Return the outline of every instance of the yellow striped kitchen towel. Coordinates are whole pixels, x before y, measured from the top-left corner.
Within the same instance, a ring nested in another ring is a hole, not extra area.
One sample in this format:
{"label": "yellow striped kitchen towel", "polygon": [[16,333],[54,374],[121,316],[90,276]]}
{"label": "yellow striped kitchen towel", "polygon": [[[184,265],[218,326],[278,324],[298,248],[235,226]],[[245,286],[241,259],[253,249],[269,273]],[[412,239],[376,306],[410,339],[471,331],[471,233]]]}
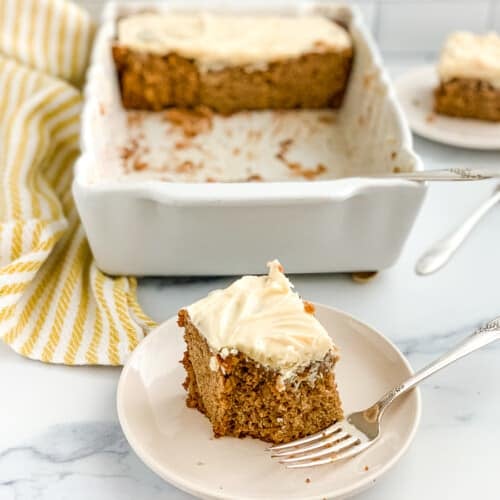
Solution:
{"label": "yellow striped kitchen towel", "polygon": [[72,198],[71,189],[74,162],[79,153],[79,124],[81,108],[81,94],[79,88],[83,80],[94,31],[90,16],[78,7],[64,0],[0,0],[0,337],[17,352],[27,357],[48,362],[70,364],[121,364],[154,324],[144,315],[136,301],[136,280],[126,277],[110,278],[96,268]]}

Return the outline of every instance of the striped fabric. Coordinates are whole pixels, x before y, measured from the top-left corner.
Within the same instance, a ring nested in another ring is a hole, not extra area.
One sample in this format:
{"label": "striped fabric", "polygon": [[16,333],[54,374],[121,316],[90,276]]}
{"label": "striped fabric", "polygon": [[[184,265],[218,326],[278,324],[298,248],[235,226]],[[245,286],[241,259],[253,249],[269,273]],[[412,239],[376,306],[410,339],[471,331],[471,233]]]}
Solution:
{"label": "striped fabric", "polygon": [[82,83],[94,29],[89,16],[78,7],[63,0],[0,0],[0,337],[17,352],[27,357],[52,363],[120,365],[154,324],[142,312],[136,301],[136,281],[129,277],[109,278],[96,268],[71,195],[72,167],[78,153],[81,96],[78,87]]}

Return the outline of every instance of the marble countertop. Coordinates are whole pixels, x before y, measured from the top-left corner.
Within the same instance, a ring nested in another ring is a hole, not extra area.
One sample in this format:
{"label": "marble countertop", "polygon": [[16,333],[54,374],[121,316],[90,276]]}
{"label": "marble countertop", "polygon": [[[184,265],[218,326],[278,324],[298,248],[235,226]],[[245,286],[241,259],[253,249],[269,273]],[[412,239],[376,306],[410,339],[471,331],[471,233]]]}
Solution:
{"label": "marble countertop", "polygon": [[[51,366],[21,358],[0,343],[0,500],[40,499],[45,500],[183,499],[191,498],[163,481],[147,469],[130,449],[119,427],[115,406],[115,391],[120,370],[113,368]],[[448,266],[433,276],[419,277],[412,272],[416,258],[428,245],[458,222],[490,193],[494,183],[486,181],[478,183],[435,184],[431,186],[423,209],[398,264],[366,284],[356,284],[346,275],[308,275],[292,277],[297,289],[306,298],[343,309],[369,323],[391,338],[407,356],[415,368],[421,367],[460,340],[483,322],[500,314],[500,206],[490,213]],[[423,415],[416,439],[403,459],[371,489],[358,497],[363,500],[392,500],[498,498],[498,451],[500,447],[500,401],[498,383],[500,379],[500,343],[476,353],[436,375],[422,385]],[[181,306],[229,282],[229,278],[187,279],[147,279],[140,282],[139,299],[145,310],[157,320],[169,318]],[[498,164],[499,153],[474,152],[438,145],[416,137],[415,146],[429,169],[460,165],[485,166]],[[409,65],[407,61],[390,61],[394,73]]]}

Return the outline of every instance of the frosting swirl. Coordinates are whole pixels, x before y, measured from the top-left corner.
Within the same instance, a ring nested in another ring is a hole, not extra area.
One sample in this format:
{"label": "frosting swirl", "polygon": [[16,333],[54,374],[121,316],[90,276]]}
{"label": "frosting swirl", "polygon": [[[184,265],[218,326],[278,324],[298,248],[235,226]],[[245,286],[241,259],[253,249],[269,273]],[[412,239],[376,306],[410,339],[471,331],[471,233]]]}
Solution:
{"label": "frosting swirl", "polygon": [[313,315],[305,311],[303,302],[283,273],[283,269],[278,261],[268,262],[269,272],[268,276],[245,276],[231,284],[228,288],[211,292],[207,297],[196,302],[187,308],[191,321],[206,339],[213,351],[218,352],[224,349],[236,349],[261,364],[280,371],[286,375],[308,365],[312,362],[322,360],[328,352],[336,349],[326,330]]}
{"label": "frosting swirl", "polygon": [[305,53],[343,50],[351,48],[352,44],[349,34],[345,29],[325,17],[317,15],[282,16],[215,15],[207,12],[198,13],[141,13],[125,17],[118,22],[118,43],[139,51],[161,54],[174,52],[184,57],[193,59],[204,69],[217,69],[228,66],[239,65],[262,65],[266,63],[300,56]]}
{"label": "frosting swirl", "polygon": [[476,79],[488,82],[495,88],[500,88],[500,36],[495,33],[489,33],[485,35],[477,35],[467,32],[454,32],[447,40],[443,49],[438,67],[438,72],[442,81],[448,81],[454,78]]}

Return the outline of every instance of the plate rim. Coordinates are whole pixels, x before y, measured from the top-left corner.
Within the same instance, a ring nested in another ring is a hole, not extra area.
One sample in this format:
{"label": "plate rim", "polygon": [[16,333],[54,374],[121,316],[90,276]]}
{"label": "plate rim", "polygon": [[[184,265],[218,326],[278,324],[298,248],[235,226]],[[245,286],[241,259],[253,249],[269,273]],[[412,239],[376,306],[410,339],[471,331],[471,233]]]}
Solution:
{"label": "plate rim", "polygon": [[[190,481],[184,479],[176,473],[166,474],[157,461],[149,457],[138,440],[136,440],[126,418],[123,403],[123,396],[126,379],[135,358],[139,356],[141,352],[150,341],[149,339],[156,335],[168,323],[175,321],[175,315],[165,320],[150,332],[139,344],[130,356],[121,371],[116,392],[116,406],[119,423],[126,439],[131,448],[145,465],[163,480],[189,494],[203,498],[226,500],[256,500],[256,497],[234,496],[219,492],[215,496],[213,491],[194,488]],[[421,419],[422,409],[422,400],[420,387],[417,386],[409,395],[413,394],[415,398],[415,415],[409,433],[403,444],[392,458],[386,462],[384,466],[378,469],[376,477],[367,477],[358,481],[354,487],[347,486],[332,494],[328,492],[316,495],[302,497],[302,500],[322,500],[326,498],[346,498],[366,490],[373,484],[374,480],[384,475],[402,458],[412,443],[418,430]],[[317,302],[312,302],[316,308],[332,312],[358,324],[374,333],[394,351],[408,370],[410,374],[414,374],[414,370],[406,357],[394,343],[394,342],[367,323],[358,319],[345,311]]]}
{"label": "plate rim", "polygon": [[[409,126],[412,131],[419,136],[437,143],[460,148],[481,151],[496,151],[500,150],[500,141],[496,144],[482,145],[472,142],[468,142],[465,135],[462,142],[439,135],[437,136],[430,132],[428,127],[421,126],[412,119],[413,114],[408,113],[405,103],[406,99],[402,99],[401,86],[412,78],[410,77],[425,72],[434,72],[436,75],[436,66],[430,63],[411,67],[403,72],[395,79],[394,84],[397,96],[407,120]],[[443,118],[462,120],[474,120],[458,117],[449,117],[443,116]],[[433,112],[433,110],[428,111]]]}

